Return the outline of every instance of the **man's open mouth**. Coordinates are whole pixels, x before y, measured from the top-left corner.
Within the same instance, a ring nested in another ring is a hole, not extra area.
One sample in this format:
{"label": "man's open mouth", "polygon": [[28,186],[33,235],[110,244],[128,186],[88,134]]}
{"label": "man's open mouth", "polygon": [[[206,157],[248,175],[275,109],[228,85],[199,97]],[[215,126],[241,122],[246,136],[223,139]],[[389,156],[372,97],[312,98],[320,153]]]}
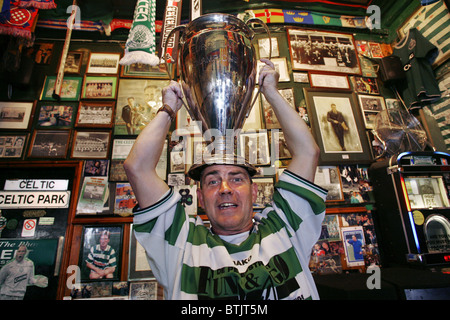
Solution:
{"label": "man's open mouth", "polygon": [[225,202],[227,203],[223,203],[218,206],[219,208],[219,209],[223,210],[226,209],[233,208],[237,207],[237,204],[231,203],[229,202]]}

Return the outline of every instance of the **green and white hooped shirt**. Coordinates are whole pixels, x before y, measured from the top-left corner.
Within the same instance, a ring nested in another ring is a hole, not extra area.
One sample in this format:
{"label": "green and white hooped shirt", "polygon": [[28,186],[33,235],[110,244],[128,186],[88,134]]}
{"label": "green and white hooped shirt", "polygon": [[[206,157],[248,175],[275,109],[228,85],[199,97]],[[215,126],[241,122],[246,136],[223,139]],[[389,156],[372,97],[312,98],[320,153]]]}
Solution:
{"label": "green and white hooped shirt", "polygon": [[[210,231],[199,217],[191,217],[186,214],[179,200],[181,196],[170,189],[156,204],[144,209],[138,209],[134,216],[134,230],[137,239],[147,252],[149,263],[156,278],[163,287],[166,299],[319,299],[318,293],[308,266],[311,250],[318,239],[321,231],[321,224],[325,214],[326,190],[290,172],[286,169],[275,186],[272,205],[256,215],[254,227],[247,238],[238,244],[230,236],[221,238]],[[243,235],[235,235],[238,240]]]}

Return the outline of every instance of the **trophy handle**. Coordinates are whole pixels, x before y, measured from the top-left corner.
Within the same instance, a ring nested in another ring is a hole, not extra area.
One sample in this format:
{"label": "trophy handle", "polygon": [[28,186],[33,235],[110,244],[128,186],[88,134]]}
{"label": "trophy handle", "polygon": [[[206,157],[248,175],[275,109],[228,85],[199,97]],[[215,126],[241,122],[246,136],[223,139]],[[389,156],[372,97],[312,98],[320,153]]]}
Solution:
{"label": "trophy handle", "polygon": [[167,73],[169,77],[169,81],[171,81],[172,80],[170,71],[169,71],[167,59],[173,60],[173,57],[168,54],[167,52],[167,48],[168,42],[170,39],[174,34],[174,33],[186,28],[186,25],[180,25],[171,30],[171,31],[167,37],[165,42],[164,45],[164,60]]}
{"label": "trophy handle", "polygon": [[[271,38],[270,31],[268,27],[261,19],[257,18],[249,18],[251,19],[247,20],[246,25],[250,27],[249,24],[252,23],[257,23],[263,26],[263,27],[268,35],[269,41],[269,55],[268,60],[271,60],[272,47],[272,43]],[[254,98],[253,102],[251,103],[251,107],[247,110],[249,110],[247,115],[246,116],[247,118],[250,113],[254,105],[257,100],[258,96],[261,93],[262,83],[263,85],[262,81],[259,85],[259,88],[257,93]]]}

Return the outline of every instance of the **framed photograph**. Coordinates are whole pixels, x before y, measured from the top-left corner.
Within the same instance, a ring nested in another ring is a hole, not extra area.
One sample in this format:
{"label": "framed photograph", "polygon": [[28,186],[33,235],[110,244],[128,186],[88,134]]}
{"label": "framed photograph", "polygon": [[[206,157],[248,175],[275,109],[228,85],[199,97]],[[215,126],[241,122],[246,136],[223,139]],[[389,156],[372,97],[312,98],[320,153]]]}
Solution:
{"label": "framed photograph", "polygon": [[85,76],[82,94],[82,99],[115,99],[117,92],[118,78],[114,76]]}
{"label": "framed photograph", "polygon": [[359,94],[364,94],[379,95],[380,93],[377,82],[377,79],[375,78],[368,77],[352,76],[351,79],[353,90]]}
{"label": "framed photograph", "polygon": [[95,226],[84,226],[82,234],[82,243],[80,251],[79,263],[78,264],[81,270],[80,279],[82,282],[86,281],[101,280],[99,281],[119,280],[120,274],[121,258],[122,254],[123,228],[121,225],[97,225]]}
{"label": "framed photograph", "polygon": [[356,100],[355,95],[351,92],[320,91],[320,89],[308,88],[304,88],[305,97],[307,104],[308,113],[310,117],[312,131],[317,143],[321,149],[320,164],[323,165],[339,162],[347,162],[352,161],[367,162],[371,161],[371,154],[366,136],[360,109]]}
{"label": "framed photograph", "polygon": [[75,130],[73,140],[72,147],[71,158],[83,158],[87,159],[91,158],[100,159],[106,159],[108,156],[111,137],[111,131],[85,131]]}
{"label": "framed photograph", "polygon": [[253,206],[254,209],[262,209],[271,204],[273,197],[272,199],[274,188],[274,179],[271,177],[254,177],[252,182],[257,184],[258,188],[257,198]]}
{"label": "framed photograph", "polygon": [[287,31],[292,65],[292,70],[304,70],[333,72],[349,74],[361,74],[361,70],[353,36],[350,34],[331,32],[300,29],[288,29]]}
{"label": "framed photograph", "polygon": [[258,46],[259,58],[267,58],[269,57],[270,45],[270,43],[272,48],[271,53],[271,58],[278,57],[280,55],[279,51],[278,38],[274,37],[270,37],[270,42],[268,37],[264,37],[266,38],[259,38],[258,41]]}
{"label": "framed photograph", "polygon": [[288,159],[292,158],[290,151],[288,149],[287,144],[284,137],[284,133],[282,131],[278,130],[271,130],[270,143],[273,144],[273,149],[270,150],[276,150],[274,151],[278,153],[276,155],[272,155],[276,160],[281,159]]}
{"label": "framed photograph", "polygon": [[362,95],[358,95],[359,102],[362,112],[366,129],[374,129],[376,115],[381,111],[386,110],[386,105],[383,97],[381,96]]}
{"label": "framed photograph", "polygon": [[[267,101],[264,96],[261,96],[262,104],[262,108],[264,119],[266,129],[281,129],[281,126],[276,116],[274,111],[271,106]],[[294,92],[293,88],[283,88],[278,90],[283,97],[288,101],[290,106],[295,110]]]}
{"label": "framed photograph", "polygon": [[12,129],[25,130],[29,129],[31,116],[34,112],[35,102],[10,102],[2,101],[0,104],[0,129]]}
{"label": "framed photograph", "polygon": [[71,132],[68,130],[34,130],[28,154],[28,158],[55,158],[64,159],[67,157],[67,153],[69,145]]}
{"label": "framed photograph", "polygon": [[36,64],[41,65],[46,65],[50,64],[53,53],[54,45],[54,43],[35,43],[33,47],[30,50]]}
{"label": "framed photograph", "polygon": [[309,83],[309,76],[307,72],[293,72],[293,74],[294,82],[303,83]]}
{"label": "framed photograph", "polygon": [[344,201],[344,197],[342,189],[341,179],[338,166],[317,166],[314,182],[317,185],[327,190],[328,190],[326,201]]}
{"label": "framed photograph", "polygon": [[168,80],[132,79],[121,79],[119,85],[116,108],[116,112],[114,130],[114,135],[138,135],[141,131],[155,116],[159,108],[162,107],[162,98],[161,93],[162,89],[168,84]]}
{"label": "framed photograph", "polygon": [[344,197],[345,202],[353,204],[360,203],[364,203],[370,201],[370,192],[372,191],[372,187],[368,177],[368,166],[360,165],[339,165],[339,172],[341,177],[342,189]]}
{"label": "framed photograph", "polygon": [[350,90],[350,84],[347,75],[337,75],[325,73],[310,72],[309,74],[311,87],[316,88],[324,88],[337,89]]}
{"label": "framed photograph", "polygon": [[24,154],[24,149],[26,145],[28,138],[28,134],[0,134],[0,159],[21,159]]}
{"label": "framed photograph", "polygon": [[[83,81],[82,77],[70,76],[65,76],[62,83],[61,89],[60,100],[63,101],[78,101],[79,99]],[[43,88],[41,93],[40,100],[49,100],[56,101],[53,97],[54,90],[56,81],[56,76],[46,76]]]}
{"label": "framed photograph", "polygon": [[137,201],[133,191],[129,182],[117,182],[116,185],[115,192],[114,213],[124,217],[133,215],[133,208],[137,205]]}
{"label": "framed photograph", "polygon": [[145,251],[141,244],[137,241],[134,232],[130,232],[129,264],[128,262],[129,269],[128,272],[128,281],[144,280],[148,280],[155,279],[154,275],[148,262],[147,256]]}
{"label": "framed photograph", "polygon": [[77,207],[76,214],[79,215],[96,215],[104,213],[109,211],[109,191],[108,178],[104,176],[88,176],[84,177],[80,191]]}
{"label": "framed photograph", "polygon": [[121,67],[121,77],[126,78],[138,78],[161,79],[167,79],[169,78],[168,74],[166,70],[165,64],[160,64],[156,66],[152,66],[147,64],[138,63],[134,63],[130,65],[125,65]]}
{"label": "framed photograph", "polygon": [[363,227],[359,226],[355,226],[353,227],[345,227],[341,228],[341,237],[344,244],[345,256],[346,262],[348,267],[364,266],[364,258],[363,249],[365,245],[365,241]]}
{"label": "framed photograph", "polygon": [[119,64],[121,53],[97,53],[91,52],[89,58],[88,65],[86,71],[87,74],[117,74],[118,72]]}
{"label": "framed photograph", "polygon": [[155,281],[138,281],[136,282],[130,282],[129,296],[129,300],[157,300],[158,283]]}
{"label": "framed photograph", "polygon": [[251,110],[246,119],[242,128],[243,131],[253,130],[257,130],[262,128],[261,109],[261,96],[262,95],[258,94],[258,89],[254,89],[252,100],[251,99],[252,103],[255,99],[255,102],[251,109]]}
{"label": "framed photograph", "polygon": [[[282,57],[278,58],[273,58],[270,60],[274,63],[275,69],[279,74],[280,75],[279,82],[289,82],[290,80],[290,74],[288,68],[287,61],[286,57]],[[260,69],[266,64],[258,60],[257,64],[257,68],[256,83],[258,83]]]}
{"label": "framed photograph", "polygon": [[115,102],[113,101],[95,101],[81,101],[79,105],[75,125],[77,127],[87,127],[112,128],[114,116]]}
{"label": "framed photograph", "polygon": [[37,127],[54,128],[68,128],[72,127],[76,113],[78,103],[74,102],[59,103],[51,102],[44,102],[40,101],[38,105],[37,110],[37,116],[36,125]]}
{"label": "framed photograph", "polygon": [[252,164],[257,165],[269,165],[270,163],[269,143],[268,141],[267,130],[262,130],[258,132],[250,132],[240,133],[239,138],[240,155],[244,157],[248,161]]}
{"label": "framed photograph", "polygon": [[[81,51],[69,51],[66,58],[64,68],[64,73],[67,74],[80,74],[83,60],[83,52]],[[59,71],[59,66],[58,69]]]}

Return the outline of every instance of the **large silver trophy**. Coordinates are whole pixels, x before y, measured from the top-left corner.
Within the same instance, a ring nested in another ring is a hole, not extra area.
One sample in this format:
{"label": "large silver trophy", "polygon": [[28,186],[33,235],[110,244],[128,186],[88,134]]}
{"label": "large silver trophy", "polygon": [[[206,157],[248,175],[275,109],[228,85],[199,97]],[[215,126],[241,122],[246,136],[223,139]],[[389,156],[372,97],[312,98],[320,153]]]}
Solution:
{"label": "large silver trophy", "polygon": [[[191,118],[199,124],[205,140],[214,142],[215,153],[228,154],[234,154],[234,136],[242,127],[256,99],[251,102],[256,82],[257,67],[255,49],[252,43],[255,33],[250,26],[253,22],[263,26],[270,39],[270,32],[264,22],[256,18],[249,19],[246,23],[232,15],[215,13],[201,16],[186,25],[181,25],[173,29],[166,38],[165,49],[174,32],[180,32],[177,54],[177,69],[179,69],[181,84],[186,102],[185,106]],[[271,53],[271,44],[269,40],[270,48]]]}

